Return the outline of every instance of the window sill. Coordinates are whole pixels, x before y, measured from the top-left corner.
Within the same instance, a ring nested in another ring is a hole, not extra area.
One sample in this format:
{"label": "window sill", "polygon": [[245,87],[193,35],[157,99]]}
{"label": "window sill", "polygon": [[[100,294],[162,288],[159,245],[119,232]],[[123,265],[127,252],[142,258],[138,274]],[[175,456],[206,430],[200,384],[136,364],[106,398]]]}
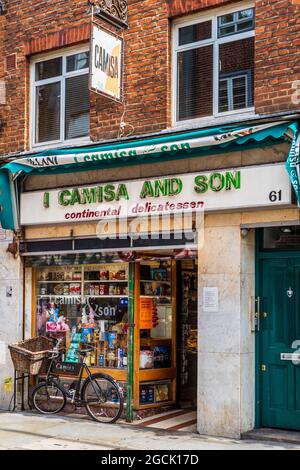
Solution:
{"label": "window sill", "polygon": [[78,147],[86,145],[92,144],[92,140],[88,136],[83,138],[70,140],[66,141],[62,141],[53,143],[39,144],[32,145],[30,148],[30,152],[35,151],[39,152],[51,149],[56,149]]}
{"label": "window sill", "polygon": [[260,117],[255,113],[254,109],[249,109],[245,112],[233,113],[227,113],[223,115],[205,117],[205,118],[187,120],[183,121],[174,122],[171,129],[177,130],[189,130],[210,127],[237,123],[258,118]]}

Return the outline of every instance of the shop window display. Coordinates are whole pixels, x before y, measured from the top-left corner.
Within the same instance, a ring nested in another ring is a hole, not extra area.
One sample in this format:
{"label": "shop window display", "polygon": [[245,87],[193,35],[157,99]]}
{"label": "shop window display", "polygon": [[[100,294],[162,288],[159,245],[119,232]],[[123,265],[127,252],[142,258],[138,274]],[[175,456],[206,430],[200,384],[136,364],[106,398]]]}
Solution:
{"label": "shop window display", "polygon": [[94,346],[94,352],[87,356],[86,361],[87,365],[103,368],[122,369],[127,367],[128,300],[128,265],[123,263],[115,263],[90,266],[74,267],[55,267],[39,269],[37,273],[37,295],[38,299],[37,318],[37,331],[39,335],[45,334],[54,337],[62,336],[65,340],[67,362],[78,362],[76,351],[80,346],[87,343]]}
{"label": "shop window display", "polygon": [[[136,410],[166,405],[176,402],[176,367],[177,363],[176,344],[176,261],[169,258],[135,262],[132,273],[134,284],[134,329],[129,328],[129,263],[125,261],[111,261],[95,264],[38,267],[34,268],[35,288],[37,301],[36,324],[38,335],[45,335],[56,338],[61,337],[65,340],[66,352],[63,361],[76,364],[81,360],[76,353],[77,349],[87,344],[93,346],[93,351],[84,359],[89,367],[106,371],[120,383],[128,383],[128,358],[133,356],[134,371],[133,386],[133,405]],[[129,355],[128,344],[134,344],[133,349]],[[66,379],[67,374],[63,373],[61,379]]]}

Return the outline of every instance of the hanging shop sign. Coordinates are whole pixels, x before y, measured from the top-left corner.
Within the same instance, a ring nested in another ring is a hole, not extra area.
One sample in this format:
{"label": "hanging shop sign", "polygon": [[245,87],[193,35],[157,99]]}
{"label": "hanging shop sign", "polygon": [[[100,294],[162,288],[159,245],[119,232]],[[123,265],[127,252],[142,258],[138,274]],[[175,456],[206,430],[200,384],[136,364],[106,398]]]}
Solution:
{"label": "hanging shop sign", "polygon": [[93,13],[98,17],[104,20],[118,28],[128,28],[128,4],[127,0],[95,0],[93,3]]}
{"label": "hanging shop sign", "polygon": [[37,225],[53,223],[59,223],[82,222],[107,219],[140,217],[200,211],[204,212],[265,207],[289,206],[292,201],[291,183],[284,164],[278,164],[190,174],[183,175],[115,183],[103,183],[98,185],[57,189],[49,191],[39,191],[23,193],[21,197],[21,225]]}
{"label": "hanging shop sign", "polygon": [[92,35],[91,42],[92,46],[91,63],[91,69],[90,86],[92,91],[106,96],[118,101],[122,101],[122,84],[123,62],[123,39],[105,30],[101,29],[98,25],[92,24]]}

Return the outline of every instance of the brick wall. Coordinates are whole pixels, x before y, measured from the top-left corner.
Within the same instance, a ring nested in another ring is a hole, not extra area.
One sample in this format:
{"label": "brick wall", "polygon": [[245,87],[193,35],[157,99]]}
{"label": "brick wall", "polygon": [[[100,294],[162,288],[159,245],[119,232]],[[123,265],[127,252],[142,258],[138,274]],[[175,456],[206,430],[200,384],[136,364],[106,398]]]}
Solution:
{"label": "brick wall", "polygon": [[[46,42],[45,38],[53,33],[64,31],[75,26],[79,27],[88,23],[88,17],[85,13],[88,9],[86,0],[54,0],[49,1],[31,0],[9,0],[6,17],[6,28],[4,42],[4,69],[0,66],[1,79],[6,78],[7,106],[0,106],[0,119],[4,116],[5,128],[0,135],[0,154],[5,154],[22,151],[29,148],[29,112],[28,108],[29,98],[29,61],[27,55],[32,39],[37,39],[41,46],[36,51],[47,50],[58,46],[53,43],[50,47],[50,41]],[[6,68],[7,57],[16,54],[15,68],[11,62],[10,68]]]}
{"label": "brick wall", "polygon": [[170,59],[169,22],[165,2],[160,0],[129,0],[129,29],[124,35],[126,46],[125,53],[124,106],[94,95],[92,97],[92,110],[91,114],[92,138],[96,140],[104,138],[113,138],[117,136],[121,120],[127,123],[126,133],[138,134],[155,132],[165,128],[170,122],[170,113],[171,109],[170,98]]}
{"label": "brick wall", "polygon": [[255,97],[256,111],[261,114],[270,113],[275,113],[287,110],[300,109],[300,104],[292,98],[294,92],[293,83],[300,78],[300,0],[256,0],[256,51],[255,74]]}
{"label": "brick wall", "polygon": [[[127,125],[125,133],[137,135],[159,131],[171,125],[171,83],[170,18],[229,2],[224,0],[129,0],[129,30],[123,33],[126,42],[124,87],[125,93],[124,103],[120,104],[91,93],[91,136],[93,140],[103,140],[117,137],[122,119]],[[29,148],[29,56],[89,40],[89,20],[87,0],[10,0],[7,14],[0,18],[0,80],[6,79],[7,105],[0,105],[0,120],[4,120],[5,126],[0,132],[0,155],[22,151]],[[293,80],[300,80],[300,52],[299,48],[300,18],[300,4],[293,4],[299,0],[276,1],[272,0],[257,0],[255,98],[256,108],[259,113],[271,113],[300,107],[291,100]]]}
{"label": "brick wall", "polygon": [[204,9],[213,7],[218,6],[232,2],[233,0],[166,0],[168,12],[169,17],[174,17],[196,12]]}

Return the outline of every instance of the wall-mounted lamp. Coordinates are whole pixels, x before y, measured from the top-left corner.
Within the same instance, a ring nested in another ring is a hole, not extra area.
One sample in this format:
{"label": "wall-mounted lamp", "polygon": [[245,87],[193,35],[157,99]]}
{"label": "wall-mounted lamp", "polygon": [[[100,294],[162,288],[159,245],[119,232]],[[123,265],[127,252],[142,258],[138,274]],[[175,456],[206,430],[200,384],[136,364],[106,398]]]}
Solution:
{"label": "wall-mounted lamp", "polygon": [[281,232],[285,234],[289,234],[292,233],[292,228],[290,227],[282,227],[281,230]]}
{"label": "wall-mounted lamp", "polygon": [[242,228],[241,231],[241,236],[242,238],[246,238],[248,235],[250,231],[250,229],[248,228]]}

